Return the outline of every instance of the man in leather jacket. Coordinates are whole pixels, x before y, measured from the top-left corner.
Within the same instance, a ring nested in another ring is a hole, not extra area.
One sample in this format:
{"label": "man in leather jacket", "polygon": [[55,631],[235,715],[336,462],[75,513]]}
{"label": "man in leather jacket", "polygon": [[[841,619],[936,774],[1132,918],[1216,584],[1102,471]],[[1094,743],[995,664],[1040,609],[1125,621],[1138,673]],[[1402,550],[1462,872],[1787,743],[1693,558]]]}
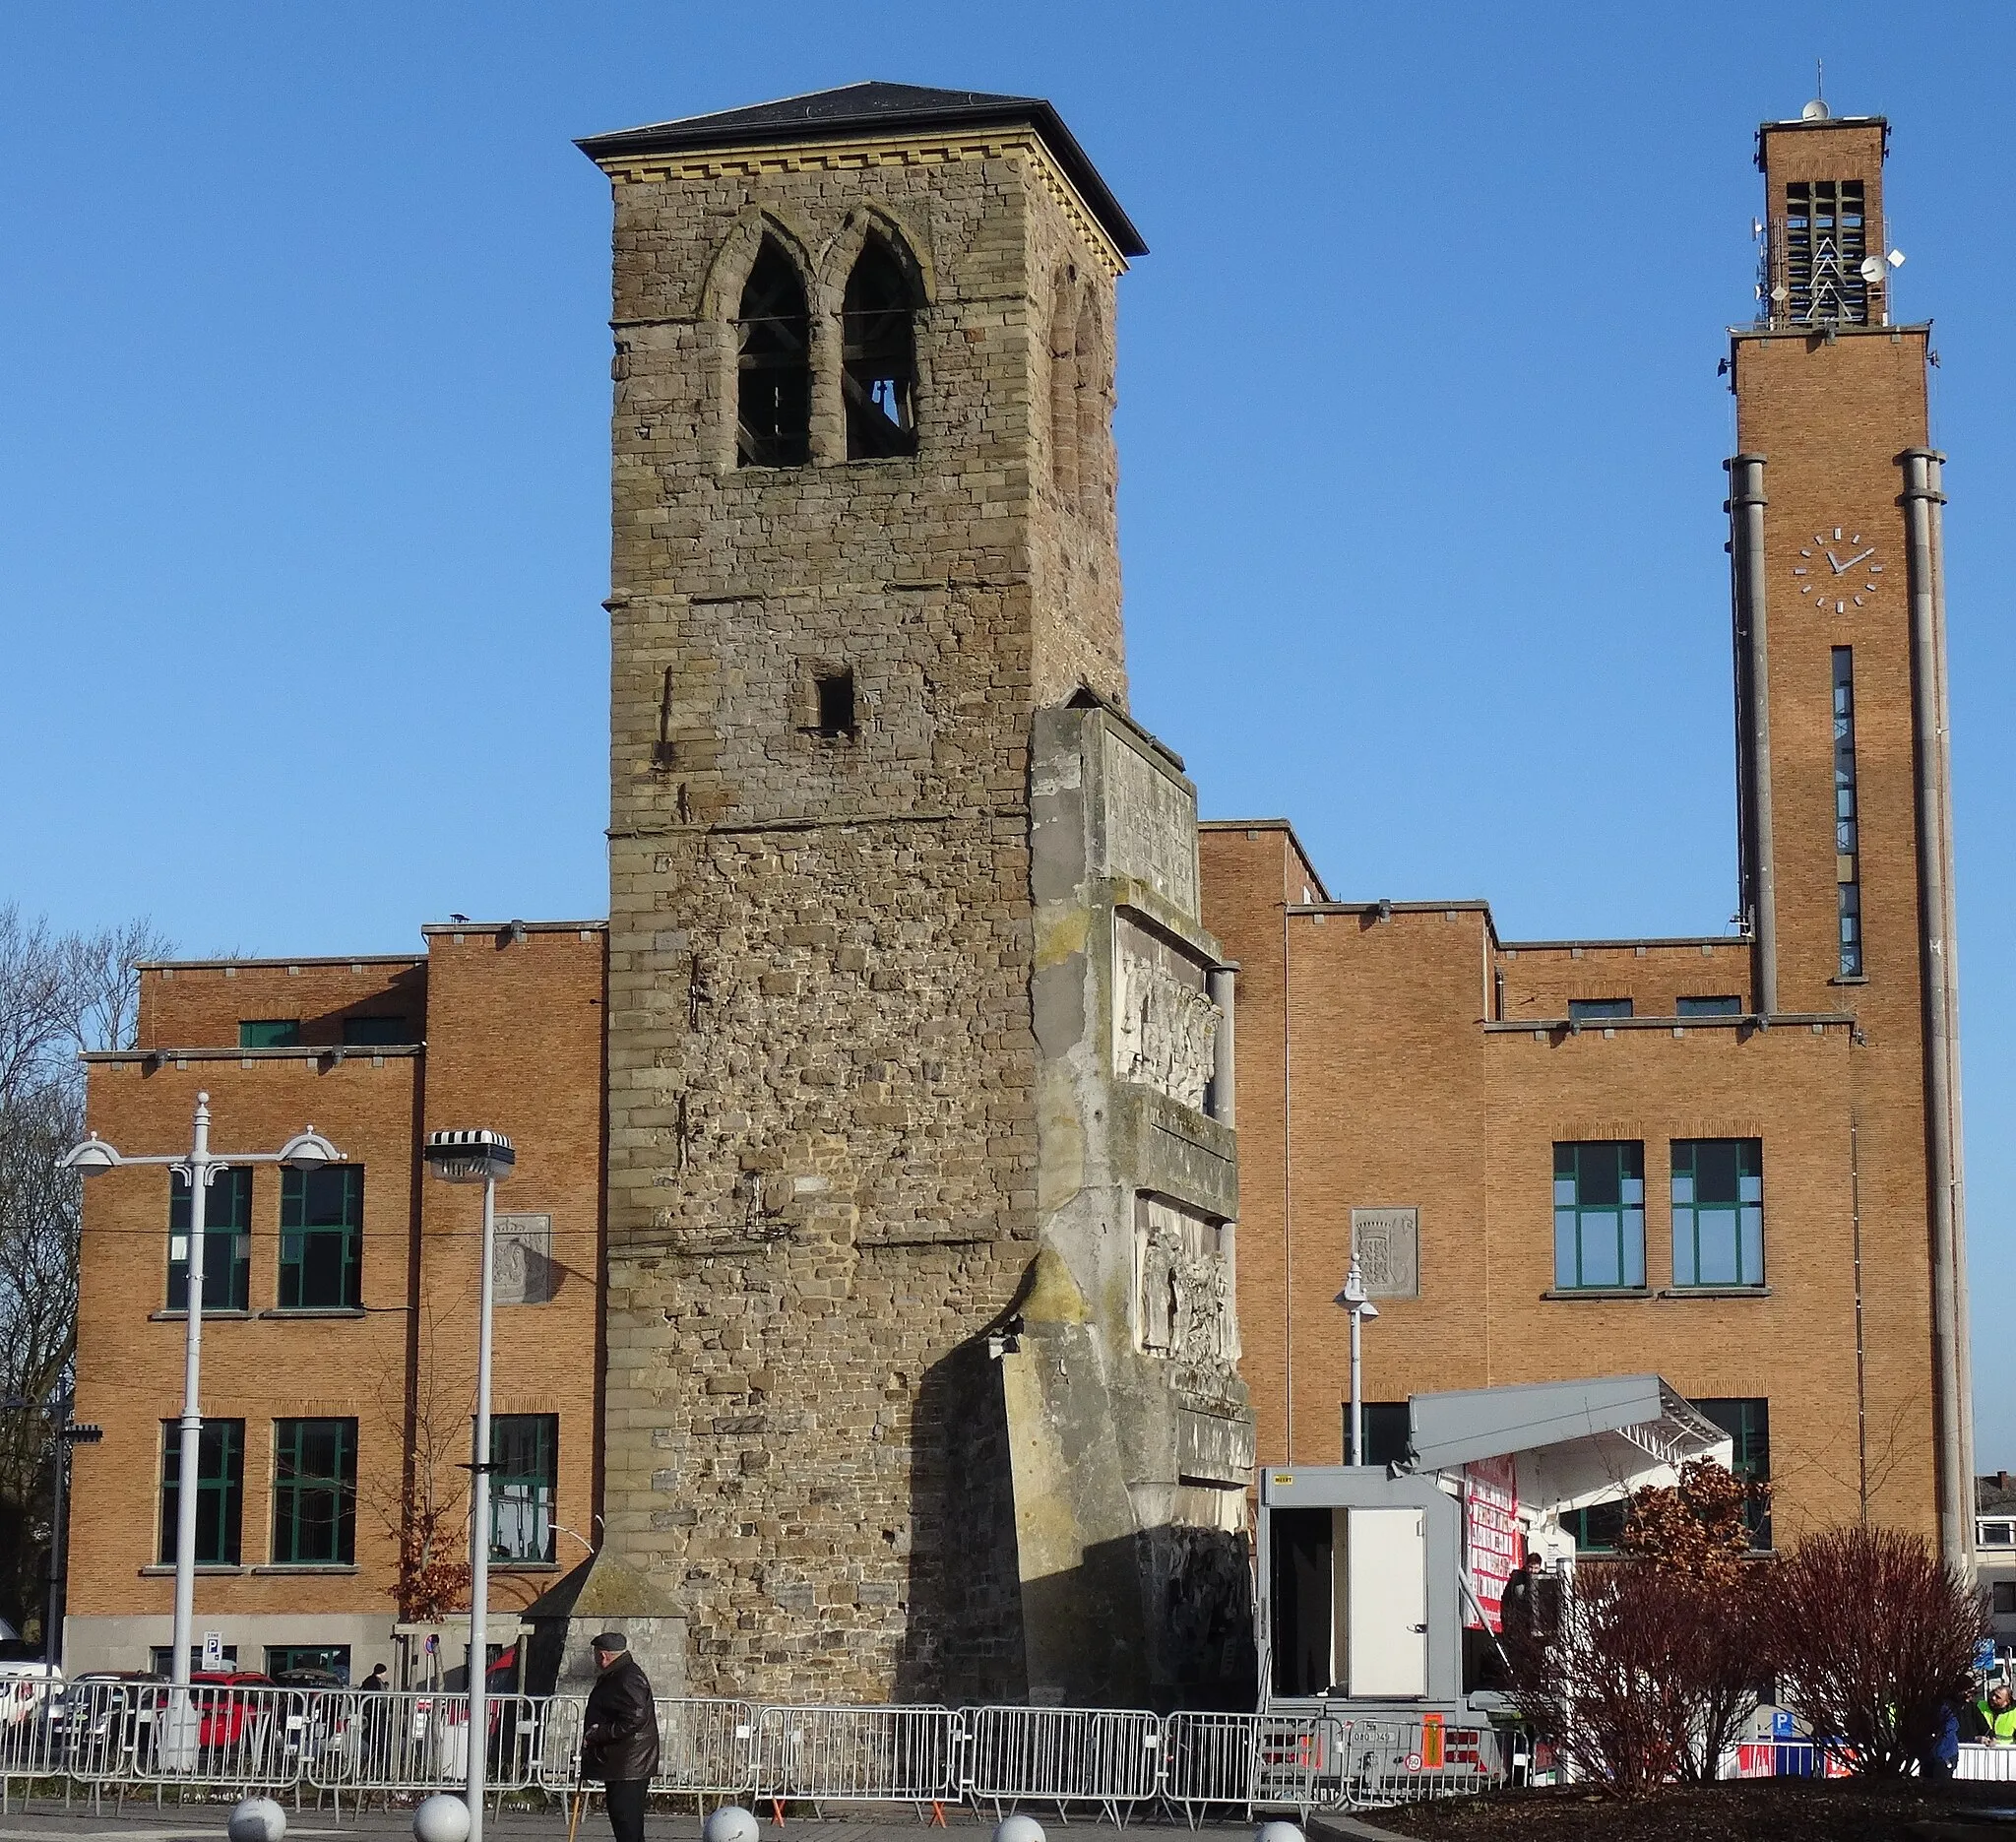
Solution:
{"label": "man in leather jacket", "polygon": [[660,1741],[653,1691],[647,1676],[629,1652],[624,1634],[608,1630],[591,1639],[598,1674],[586,1704],[581,1774],[583,1780],[599,1779],[604,1783],[606,1805],[615,1842],[643,1842],[646,1800],[650,1782],[659,1764]]}

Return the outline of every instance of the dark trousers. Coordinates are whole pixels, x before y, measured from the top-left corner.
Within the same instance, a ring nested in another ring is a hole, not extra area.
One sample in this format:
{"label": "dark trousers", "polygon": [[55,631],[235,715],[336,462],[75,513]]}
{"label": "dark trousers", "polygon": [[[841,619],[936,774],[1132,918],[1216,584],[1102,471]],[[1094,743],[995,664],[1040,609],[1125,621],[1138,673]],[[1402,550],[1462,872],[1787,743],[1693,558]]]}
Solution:
{"label": "dark trousers", "polygon": [[615,1842],[644,1842],[645,1813],[649,1779],[613,1780],[605,1782],[605,1803]]}

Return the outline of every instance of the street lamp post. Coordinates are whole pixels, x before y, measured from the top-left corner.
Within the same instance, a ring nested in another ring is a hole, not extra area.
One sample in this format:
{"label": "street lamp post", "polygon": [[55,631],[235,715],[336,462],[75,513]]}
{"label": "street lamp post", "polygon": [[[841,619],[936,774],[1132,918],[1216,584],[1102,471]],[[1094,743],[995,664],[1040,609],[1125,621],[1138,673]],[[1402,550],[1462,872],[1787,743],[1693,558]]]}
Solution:
{"label": "street lamp post", "polygon": [[1361,1342],[1361,1320],[1378,1316],[1377,1308],[1369,1300],[1358,1260],[1354,1255],[1345,1287],[1336,1300],[1350,1315],[1350,1391],[1351,1464],[1356,1467],[1364,1464]]}
{"label": "street lamp post", "polygon": [[163,1762],[193,1763],[197,1736],[192,1704],[188,1695],[202,1419],[200,1405],[206,1199],[208,1188],[220,1171],[236,1166],[274,1164],[307,1172],[343,1161],[343,1154],[310,1125],[274,1153],[214,1154],[210,1147],[211,1118],[208,1093],[198,1093],[191,1148],[187,1154],[126,1156],[94,1133],[66,1155],[63,1165],[90,1178],[126,1166],[167,1167],[188,1183],[191,1201],[187,1263],[184,1394],[179,1426],[176,1543],[169,1713]]}
{"label": "street lamp post", "polygon": [[512,1173],[516,1154],[507,1136],[486,1129],[441,1131],[430,1134],[424,1155],[434,1175],[449,1182],[483,1183],[479,1285],[479,1321],[476,1401],[472,1459],[471,1612],[469,1650],[469,1714],[466,1802],[469,1814],[468,1842],[481,1842],[487,1740],[486,1650],[489,1548],[491,1544],[490,1456],[490,1412],[493,1302],[494,1194],[496,1181]]}

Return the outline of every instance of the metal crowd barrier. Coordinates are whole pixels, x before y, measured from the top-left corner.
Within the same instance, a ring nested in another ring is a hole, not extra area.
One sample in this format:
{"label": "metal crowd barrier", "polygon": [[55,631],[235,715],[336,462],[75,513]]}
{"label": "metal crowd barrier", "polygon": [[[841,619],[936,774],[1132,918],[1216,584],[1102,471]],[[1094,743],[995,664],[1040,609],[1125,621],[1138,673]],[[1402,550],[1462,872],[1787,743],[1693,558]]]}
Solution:
{"label": "metal crowd barrier", "polygon": [[1116,1824],[1123,1822],[1126,1810],[1157,1796],[1162,1776],[1163,1719],[1147,1711],[1000,1706],[962,1710],[959,1727],[962,1740],[959,1787],[962,1798],[1001,1809],[1022,1801],[1065,1808],[1073,1804],[1092,1804]]}
{"label": "metal crowd barrier", "polygon": [[[662,1794],[772,1804],[912,1804],[921,1811],[956,1800],[1000,1811],[1018,1805],[1097,1810],[1118,1824],[1143,1806],[1162,1806],[1196,1827],[1210,1812],[1335,1810],[1479,1791],[1506,1781],[1510,1747],[1504,1735],[1439,1720],[1370,1721],[1338,1717],[994,1706],[765,1706],[732,1699],[667,1698],[658,1702],[662,1760],[652,1788]],[[421,1794],[463,1783],[469,1763],[470,1712],[467,1695],[198,1684],[178,1694],[166,1683],[89,1680],[39,1696],[0,1726],[0,1809],[16,1783],[58,1782],[98,1794],[173,1786],[336,1800]],[[485,1775],[492,1792],[566,1796],[579,1782],[584,1703],[580,1697],[488,1697]]]}
{"label": "metal crowd barrier", "polygon": [[941,1706],[766,1706],[757,1711],[757,1798],[779,1806],[788,1801],[826,1803],[897,1803],[940,1807],[952,1797],[954,1778],[954,1733],[952,1712]]}

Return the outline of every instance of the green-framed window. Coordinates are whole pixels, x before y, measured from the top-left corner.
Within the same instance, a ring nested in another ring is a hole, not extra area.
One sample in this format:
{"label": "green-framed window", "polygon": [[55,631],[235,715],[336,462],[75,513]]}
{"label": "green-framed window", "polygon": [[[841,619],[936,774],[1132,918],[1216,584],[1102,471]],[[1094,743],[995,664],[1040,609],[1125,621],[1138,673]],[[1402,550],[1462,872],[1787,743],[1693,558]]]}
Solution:
{"label": "green-framed window", "polygon": [[239,1047],[244,1048],[292,1048],[300,1044],[300,1025],[298,1019],[261,1019],[257,1020],[241,1020],[238,1025]]}
{"label": "green-framed window", "polygon": [[[195,1559],[199,1564],[237,1565],[240,1561],[244,1473],[244,1421],[206,1418],[201,1429],[198,1463]],[[176,1559],[179,1506],[180,1461],[180,1429],[178,1422],[163,1421],[162,1426],[162,1458],[158,1558],[163,1565]]]}
{"label": "green-framed window", "polygon": [[1754,1139],[1672,1142],[1671,1151],[1673,1283],[1676,1288],[1761,1286],[1764,1282],[1761,1141]]}
{"label": "green-framed window", "polygon": [[273,1560],[280,1564],[353,1564],[357,1461],[357,1422],[353,1419],[290,1419],[276,1421]]}
{"label": "green-framed window", "polygon": [[343,1021],[343,1043],[348,1047],[403,1046],[413,1044],[416,1039],[409,1018],[404,1015],[373,1015],[346,1016]]}
{"label": "green-framed window", "polygon": [[1570,998],[1568,1007],[1570,1020],[1574,1022],[1587,1023],[1629,1018],[1633,1017],[1633,1000],[1629,997],[1607,997],[1604,998]]}
{"label": "green-framed window", "polygon": [[279,1305],[284,1309],[357,1308],[360,1302],[360,1266],[364,1173],[361,1165],[333,1165],[310,1171],[282,1171],[281,1250]]}
{"label": "green-framed window", "polygon": [[[203,1307],[205,1311],[248,1310],[253,1171],[248,1167],[217,1169],[205,1198]],[[191,1194],[187,1178],[179,1172],[171,1174],[166,1308],[173,1311],[187,1310]]]}
{"label": "green-framed window", "polygon": [[1613,1555],[1620,1551],[1628,1505],[1620,1498],[1585,1506],[1562,1515],[1562,1527],[1573,1537],[1578,1555]]}
{"label": "green-framed window", "polygon": [[334,1675],[346,1686],[350,1681],[350,1645],[308,1645],[265,1646],[265,1670],[268,1675],[278,1680],[286,1672],[317,1671]]}
{"label": "green-framed window", "polygon": [[1643,1144],[1635,1141],[1556,1143],[1553,1149],[1553,1185],[1556,1290],[1643,1288],[1645,1281]]}
{"label": "green-framed window", "polygon": [[507,1415],[493,1417],[490,1426],[491,1556],[494,1559],[550,1563],[555,1558],[554,1514],[557,1487],[557,1415]]}
{"label": "green-framed window", "polygon": [[1680,995],[1676,1001],[1676,1014],[1680,1017],[1725,1016],[1739,1016],[1743,1014],[1743,999],[1738,994],[1721,995]]}
{"label": "green-framed window", "polygon": [[[1767,1485],[1771,1475],[1769,1441],[1769,1398],[1700,1398],[1689,1403],[1731,1436],[1732,1445],[1732,1470],[1737,1477]],[[1750,1502],[1745,1511],[1753,1549],[1767,1552],[1773,1546],[1768,1500]]]}

